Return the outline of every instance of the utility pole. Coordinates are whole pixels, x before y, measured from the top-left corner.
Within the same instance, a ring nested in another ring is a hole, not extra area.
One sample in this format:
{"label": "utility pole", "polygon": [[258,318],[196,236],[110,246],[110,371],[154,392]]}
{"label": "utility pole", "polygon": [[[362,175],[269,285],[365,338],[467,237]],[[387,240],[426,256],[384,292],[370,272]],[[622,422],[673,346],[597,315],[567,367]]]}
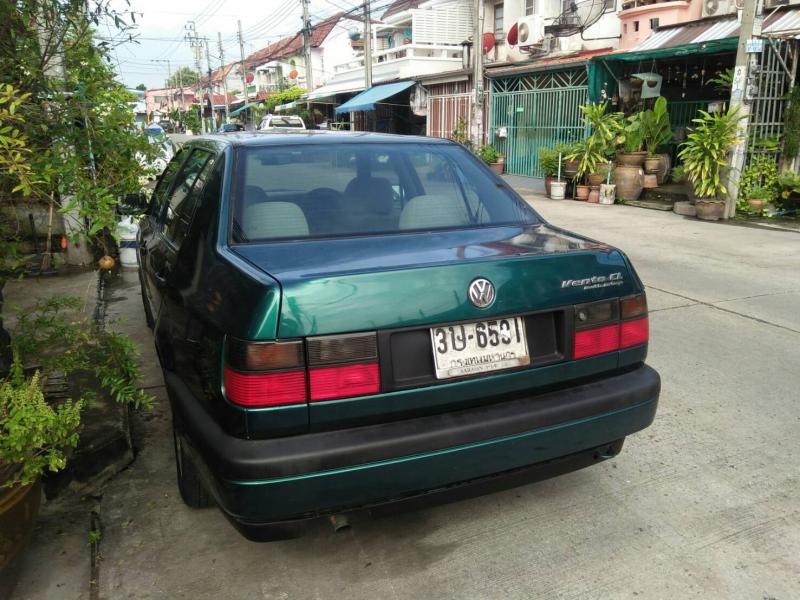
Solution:
{"label": "utility pole", "polygon": [[[184,91],[182,81],[182,77],[181,68],[179,68],[177,72],[178,83],[180,90],[180,99],[181,105],[180,112],[185,112],[185,104]],[[183,119],[180,120],[183,121]]]}
{"label": "utility pole", "polygon": [[212,71],[209,50],[209,41],[207,38],[203,38],[205,46],[205,52],[207,68],[208,86],[209,95],[211,107],[211,131],[216,126],[216,122],[214,110],[214,92],[212,78]]}
{"label": "utility pole", "polygon": [[160,63],[166,63],[168,71],[167,87],[168,91],[168,110],[171,112],[174,108],[174,104],[172,96],[172,82],[171,65],[169,59],[151,59],[151,62]]}
{"label": "utility pole", "polygon": [[750,121],[750,107],[747,90],[755,82],[751,82],[752,68],[757,62],[757,54],[747,52],[747,42],[756,36],[760,36],[763,20],[763,0],[750,0],[744,2],[741,18],[740,33],[729,105],[731,109],[738,107],[738,116],[743,117],[738,123],[737,130],[739,141],[731,150],[729,160],[730,169],[728,179],[725,213],[724,219],[732,218],[735,214],[741,174],[746,162],[747,142],[747,134]]}
{"label": "utility pole", "polygon": [[220,72],[222,79],[222,83],[225,107],[225,122],[228,123],[230,116],[230,109],[227,88],[226,75],[224,61],[224,51],[223,49],[221,33],[218,31],[218,45],[220,65]]}
{"label": "utility pole", "polygon": [[[194,21],[188,21],[185,27],[187,31],[186,37],[194,53],[196,69],[198,76],[202,76],[201,57],[203,43],[197,35]],[[201,80],[199,77],[196,86],[196,96],[199,101],[200,111],[201,133],[206,134],[206,124],[203,115],[202,90],[201,85]],[[211,100],[213,109],[213,97]]]}
{"label": "utility pole", "polygon": [[363,6],[364,16],[364,45],[365,89],[368,89],[372,87],[372,52],[371,23],[370,8],[369,4],[370,0],[364,0]]}
{"label": "utility pole", "polygon": [[473,53],[473,85],[474,95],[471,118],[471,136],[473,147],[477,149],[483,143],[483,109],[484,101],[483,78],[483,46],[482,42],[484,17],[484,0],[474,0],[474,14]]}
{"label": "utility pole", "polygon": [[303,18],[303,38],[305,62],[306,80],[306,88],[309,93],[313,91],[314,87],[313,82],[313,74],[311,48],[311,27],[309,15],[309,0],[302,0]]}
{"label": "utility pole", "polygon": [[243,90],[243,94],[244,102],[246,103],[248,99],[246,75],[245,70],[244,39],[243,41],[241,20],[238,20],[238,30],[237,34],[240,50],[240,69],[242,80]]}

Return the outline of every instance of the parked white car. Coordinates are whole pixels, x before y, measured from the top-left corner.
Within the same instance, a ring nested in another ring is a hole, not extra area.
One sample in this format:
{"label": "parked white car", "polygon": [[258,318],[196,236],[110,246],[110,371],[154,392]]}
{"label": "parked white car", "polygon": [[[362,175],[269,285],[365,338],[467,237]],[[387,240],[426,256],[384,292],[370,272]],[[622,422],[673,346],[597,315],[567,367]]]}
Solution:
{"label": "parked white car", "polygon": [[260,130],[272,130],[295,129],[308,129],[301,117],[294,115],[278,115],[268,114],[263,117],[258,128]]}

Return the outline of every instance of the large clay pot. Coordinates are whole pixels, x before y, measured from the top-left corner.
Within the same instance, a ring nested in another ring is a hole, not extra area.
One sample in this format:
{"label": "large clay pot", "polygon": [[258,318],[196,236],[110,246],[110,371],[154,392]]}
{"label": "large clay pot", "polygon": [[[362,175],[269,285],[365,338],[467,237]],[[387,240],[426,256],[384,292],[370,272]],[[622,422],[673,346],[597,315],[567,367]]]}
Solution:
{"label": "large clay pot", "polygon": [[577,173],[579,165],[578,161],[570,160],[564,162],[564,174],[566,178],[571,179],[575,177]]}
{"label": "large clay pot", "polygon": [[746,201],[751,209],[756,212],[761,212],[765,207],[769,200],[763,199],[755,198],[751,198]]}
{"label": "large clay pot", "polygon": [[641,167],[627,166],[618,166],[614,172],[614,178],[616,186],[617,197],[624,201],[634,201],[638,199],[642,192],[643,188],[643,179],[644,175]]}
{"label": "large clay pot", "polygon": [[657,175],[653,173],[646,173],[643,178],[643,188],[654,188],[658,187]]}
{"label": "large clay pot", "polygon": [[605,176],[601,174],[594,173],[587,176],[587,181],[590,186],[598,186],[602,184],[604,180]]}
{"label": "large clay pot", "polygon": [[644,168],[646,173],[651,174],[657,174],[662,167],[662,160],[660,156],[653,156],[645,159],[644,164]]}
{"label": "large clay pot", "polygon": [[498,175],[502,175],[504,170],[504,162],[497,162],[493,163],[489,163],[489,167],[494,173]]}
{"label": "large clay pot", "polygon": [[595,204],[599,203],[600,197],[600,186],[599,185],[595,186],[591,186],[590,189],[587,200],[590,203],[595,203]]}
{"label": "large clay pot", "polygon": [[696,199],[695,204],[696,212],[699,219],[715,221],[720,219],[723,217],[725,208],[725,202],[723,201],[712,199]]}
{"label": "large clay pot", "polygon": [[549,197],[551,196],[551,185],[555,178],[551,176],[545,176],[544,180],[544,184],[545,192],[546,196]]}
{"label": "large clay pot", "polygon": [[28,541],[38,515],[41,498],[41,489],[38,480],[36,483],[25,486],[16,486],[9,488],[0,488],[0,574],[4,575],[3,570],[21,553]]}
{"label": "large clay pot", "polygon": [[636,152],[623,152],[617,153],[615,158],[618,165],[632,167],[642,167],[647,155],[646,151],[638,151]]}
{"label": "large clay pot", "polygon": [[588,185],[578,184],[576,187],[576,193],[574,199],[580,201],[584,201],[588,199],[590,189]]}
{"label": "large clay pot", "polygon": [[672,165],[672,160],[670,154],[664,153],[656,155],[661,161],[661,165],[659,169],[656,173],[658,181],[658,185],[663,185],[667,178],[667,176],[671,169]]}

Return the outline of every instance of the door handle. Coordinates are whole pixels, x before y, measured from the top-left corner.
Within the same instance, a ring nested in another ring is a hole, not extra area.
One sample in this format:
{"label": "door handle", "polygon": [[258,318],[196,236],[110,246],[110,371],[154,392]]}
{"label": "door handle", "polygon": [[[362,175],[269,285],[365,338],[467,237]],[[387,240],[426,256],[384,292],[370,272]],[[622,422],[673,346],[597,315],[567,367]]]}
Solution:
{"label": "door handle", "polygon": [[166,286],[167,282],[167,278],[169,274],[169,267],[164,267],[158,271],[154,274],[154,278],[157,284],[161,287]]}

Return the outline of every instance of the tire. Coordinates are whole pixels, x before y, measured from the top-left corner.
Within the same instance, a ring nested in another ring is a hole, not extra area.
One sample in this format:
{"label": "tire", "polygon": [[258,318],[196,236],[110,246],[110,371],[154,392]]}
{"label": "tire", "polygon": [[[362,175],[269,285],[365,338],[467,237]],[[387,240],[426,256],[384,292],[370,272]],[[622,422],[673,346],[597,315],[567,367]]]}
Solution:
{"label": "tire", "polygon": [[184,503],[192,509],[206,508],[214,505],[214,501],[201,479],[198,471],[195,465],[185,449],[177,432],[173,427],[173,433],[176,463],[177,481],[180,494]]}

